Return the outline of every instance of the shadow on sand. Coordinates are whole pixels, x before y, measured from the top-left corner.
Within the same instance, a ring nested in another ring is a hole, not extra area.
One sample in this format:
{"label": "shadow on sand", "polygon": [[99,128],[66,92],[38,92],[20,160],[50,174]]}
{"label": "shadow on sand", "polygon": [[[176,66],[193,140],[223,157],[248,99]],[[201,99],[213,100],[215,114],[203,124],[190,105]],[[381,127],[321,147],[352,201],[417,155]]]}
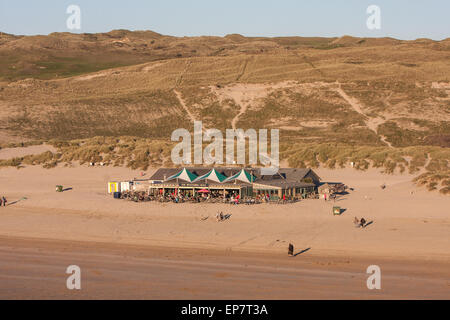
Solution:
{"label": "shadow on sand", "polygon": [[304,253],[310,250],[312,248],[308,248],[303,250],[302,250],[299,252],[293,255],[293,257],[295,257]]}
{"label": "shadow on sand", "polygon": [[370,225],[374,223],[374,221],[371,221],[367,223],[362,227],[365,228]]}
{"label": "shadow on sand", "polygon": [[6,206],[10,206],[16,204],[21,201],[26,200],[28,199],[25,197],[24,197],[20,199],[9,203],[8,202]]}

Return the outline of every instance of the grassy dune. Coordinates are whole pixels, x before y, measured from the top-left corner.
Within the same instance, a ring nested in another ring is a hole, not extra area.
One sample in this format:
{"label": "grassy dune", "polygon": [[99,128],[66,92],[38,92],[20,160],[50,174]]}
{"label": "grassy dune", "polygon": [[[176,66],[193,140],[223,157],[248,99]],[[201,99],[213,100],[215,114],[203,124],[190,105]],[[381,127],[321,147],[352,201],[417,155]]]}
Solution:
{"label": "grassy dune", "polygon": [[227,129],[234,125],[238,128],[275,128],[281,131],[282,159],[294,166],[315,166],[319,164],[335,167],[354,162],[357,168],[383,167],[386,172],[405,171],[415,172],[424,166],[430,174],[419,179],[417,183],[434,182],[440,173],[445,184],[445,172],[449,171],[450,121],[450,65],[448,61],[450,40],[436,41],[356,38],[347,36],[339,38],[249,38],[241,36],[180,38],[161,35],[150,31],[138,32],[116,30],[108,33],[74,35],[65,33],[28,37],[1,34],[0,42],[0,146],[8,146],[7,136],[26,143],[49,142],[58,145],[58,153],[2,161],[1,165],[43,164],[50,167],[60,163],[100,161],[113,165],[126,165],[136,168],[145,168],[151,165],[169,165],[170,137],[172,130],[183,128],[193,131],[193,119],[202,120],[205,128]]}
{"label": "grassy dune", "polygon": [[[353,163],[355,170],[366,170],[370,168],[378,168],[387,174],[398,173],[405,173],[416,174],[423,170],[427,171],[416,177],[415,182],[420,185],[426,185],[429,190],[438,190],[444,194],[448,194],[450,177],[449,170],[450,149],[432,146],[420,146],[396,148],[391,148],[384,146],[352,146],[347,144],[329,143],[318,144],[286,143],[282,142],[280,148],[280,157],[282,161],[287,161],[290,167],[312,167],[343,168]],[[68,141],[51,140],[49,143],[58,149],[56,153],[48,151],[38,155],[32,155],[6,160],[0,160],[0,166],[15,166],[19,168],[25,165],[41,165],[45,168],[52,168],[59,164],[68,165],[75,163],[83,164],[92,162],[101,163],[107,166],[124,166],[132,168],[145,170],[150,167],[167,166],[173,166],[170,157],[171,151],[175,143],[161,140],[123,136],[121,137],[98,137]],[[248,155],[248,142],[246,146]]]}

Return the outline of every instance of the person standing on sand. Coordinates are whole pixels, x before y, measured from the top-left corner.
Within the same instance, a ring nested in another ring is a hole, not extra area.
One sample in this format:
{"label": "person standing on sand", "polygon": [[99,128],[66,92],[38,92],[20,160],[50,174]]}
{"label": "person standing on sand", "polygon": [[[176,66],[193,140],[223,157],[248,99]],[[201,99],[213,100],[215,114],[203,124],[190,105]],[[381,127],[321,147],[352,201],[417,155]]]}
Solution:
{"label": "person standing on sand", "polygon": [[366,223],[366,220],[363,218],[361,218],[360,222],[360,226],[364,228]]}
{"label": "person standing on sand", "polygon": [[3,195],[2,199],[3,203],[3,206],[6,206],[7,201],[5,197]]}

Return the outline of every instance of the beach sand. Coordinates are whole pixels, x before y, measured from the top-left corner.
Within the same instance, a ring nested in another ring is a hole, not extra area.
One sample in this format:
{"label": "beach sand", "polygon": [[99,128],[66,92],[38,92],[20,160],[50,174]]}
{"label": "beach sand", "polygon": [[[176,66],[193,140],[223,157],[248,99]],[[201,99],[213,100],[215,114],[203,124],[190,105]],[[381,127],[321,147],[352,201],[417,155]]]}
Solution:
{"label": "beach sand", "polygon": [[0,160],[6,160],[11,159],[15,157],[23,157],[29,155],[38,155],[48,151],[55,153],[57,151],[56,150],[53,146],[45,144],[41,144],[43,145],[34,145],[26,147],[6,148],[0,149]]}
{"label": "beach sand", "polygon": [[[14,277],[14,272],[24,272],[34,264],[27,262],[26,253],[33,255],[41,252],[52,260],[59,261],[56,251],[61,250],[68,256],[71,251],[93,268],[96,260],[100,269],[113,257],[127,261],[125,252],[144,253],[149,257],[133,266],[148,265],[169,277],[170,271],[183,273],[185,282],[161,283],[157,290],[132,291],[133,283],[126,280],[133,277],[133,268],[120,271],[120,264],[116,266],[123,282],[105,297],[134,298],[139,291],[142,298],[287,298],[291,299],[314,298],[450,298],[450,221],[449,217],[450,197],[413,186],[410,175],[385,175],[375,170],[364,172],[348,169],[331,170],[321,169],[315,170],[324,181],[343,182],[355,190],[337,201],[305,200],[294,204],[278,205],[268,204],[254,205],[137,203],[113,199],[107,192],[107,181],[126,180],[139,176],[139,171],[116,167],[95,167],[77,166],[72,168],[60,167],[48,170],[37,167],[0,169],[0,195],[7,196],[10,206],[0,208],[0,257],[5,265],[0,271],[0,278],[7,284],[0,292],[2,298],[66,297],[67,292],[58,294],[47,290],[39,291],[36,286],[26,287],[22,275]],[[382,264],[382,270],[393,270],[391,290],[374,293],[365,287],[367,266]],[[228,264],[241,266],[225,276],[227,283],[222,294],[210,292],[216,278],[202,278],[198,272],[208,269],[208,263],[218,262],[217,272],[227,274]],[[294,280],[298,276],[309,284],[303,288],[293,285],[281,290],[292,272],[291,268],[297,268],[302,275],[291,274]],[[349,283],[342,279],[333,284],[342,289],[341,293],[331,290],[327,282],[336,272],[349,277]],[[245,272],[245,265],[269,268],[257,279]],[[203,262],[185,272],[183,268],[164,266],[177,261],[182,265],[187,260]],[[91,286],[91,291],[85,291],[79,297],[98,298],[106,296]],[[372,223],[365,228],[355,228],[353,221],[355,215]],[[215,215],[219,210],[232,215],[230,219],[220,223],[215,220]],[[296,253],[307,250],[293,258],[287,257],[287,245],[294,243]],[[341,216],[332,216],[332,208],[336,204],[346,210]],[[192,293],[186,283],[190,277],[198,283]],[[57,194],[54,187],[59,184],[71,189]],[[272,283],[266,291],[257,291],[257,285],[264,287],[264,283]],[[158,264],[153,260],[157,256],[166,262]],[[42,271],[45,275],[53,269],[46,269],[43,262]],[[96,252],[91,254],[82,250],[88,247]],[[236,282],[238,278],[244,279],[241,288]],[[108,254],[104,261],[101,257],[104,249]],[[8,295],[6,288],[13,289],[14,295]],[[383,191],[379,186],[384,183],[388,186]],[[359,287],[350,286],[357,280]],[[37,280],[40,274],[33,271]],[[180,286],[188,289],[179,291]],[[288,269],[277,270],[280,266]]]}

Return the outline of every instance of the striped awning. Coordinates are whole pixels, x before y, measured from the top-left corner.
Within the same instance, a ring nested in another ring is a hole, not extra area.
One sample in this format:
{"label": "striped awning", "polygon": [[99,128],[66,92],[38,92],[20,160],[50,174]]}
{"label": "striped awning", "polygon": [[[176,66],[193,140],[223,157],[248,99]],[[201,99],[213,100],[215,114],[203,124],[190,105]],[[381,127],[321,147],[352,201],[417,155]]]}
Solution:
{"label": "striped awning", "polygon": [[168,181],[176,179],[180,179],[185,181],[192,182],[199,177],[185,168],[182,169],[182,170],[166,179],[165,181]]}
{"label": "striped awning", "polygon": [[217,171],[216,169],[212,169],[212,170],[207,173],[207,174],[200,176],[193,181],[194,182],[196,182],[204,180],[209,180],[221,183],[225,180],[226,180],[227,177]]}
{"label": "striped awning", "polygon": [[252,175],[245,170],[243,169],[234,175],[229,177],[222,182],[228,182],[232,181],[237,180],[248,183],[252,184],[255,180],[255,176]]}

